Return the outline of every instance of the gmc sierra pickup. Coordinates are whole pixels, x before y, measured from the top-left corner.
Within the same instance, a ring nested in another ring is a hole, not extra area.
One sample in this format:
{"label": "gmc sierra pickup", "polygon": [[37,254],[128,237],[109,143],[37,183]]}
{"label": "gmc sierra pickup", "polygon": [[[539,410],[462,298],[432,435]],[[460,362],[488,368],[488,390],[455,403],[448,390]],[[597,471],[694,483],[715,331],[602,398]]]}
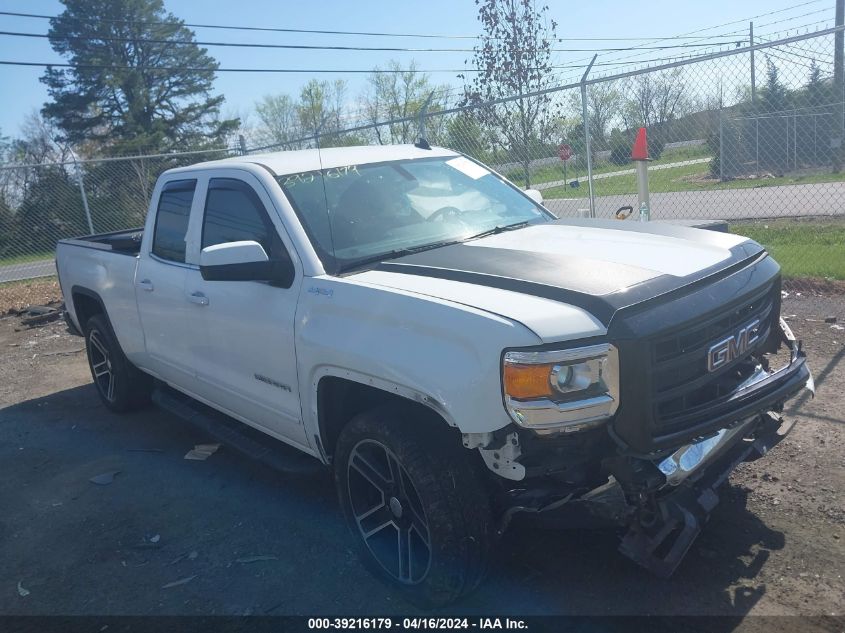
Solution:
{"label": "gmc sierra pickup", "polygon": [[664,577],[677,567],[718,500],[717,489],[739,463],[761,457],[791,430],[779,414],[788,399],[814,386],[801,347],[780,315],[780,268],[759,244],[740,236],[656,223],[556,218],[544,208],[538,191],[522,191],[477,161],[443,148],[388,146],[295,151],[235,158],[168,170],[157,180],[144,229],[64,240],[58,244],[57,265],[71,327],[84,334],[93,381],[106,408],[122,412],[155,401],[183,411],[210,411],[240,431],[332,467],[341,505],[365,564],[421,604],[438,605],[454,600],[478,584],[497,538],[514,519],[528,515],[554,526],[619,525],[622,553]]}

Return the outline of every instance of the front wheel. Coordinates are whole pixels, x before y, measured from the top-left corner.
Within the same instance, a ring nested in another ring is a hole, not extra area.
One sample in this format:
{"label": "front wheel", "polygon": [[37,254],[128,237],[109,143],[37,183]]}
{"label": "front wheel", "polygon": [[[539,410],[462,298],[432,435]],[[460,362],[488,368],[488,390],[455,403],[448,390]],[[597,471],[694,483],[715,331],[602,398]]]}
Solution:
{"label": "front wheel", "polygon": [[358,415],[350,421],[341,433],[335,454],[335,482],[345,517],[358,545],[359,555],[371,571],[397,588],[412,602],[427,607],[446,605],[474,589],[482,579],[493,535],[489,498],[474,454],[461,447],[459,438],[438,420],[431,420],[407,407],[388,405]]}
{"label": "front wheel", "polygon": [[149,404],[152,387],[152,379],[134,366],[125,356],[106,318],[99,314],[90,318],[85,326],[86,351],[93,381],[103,404],[112,411],[122,412],[140,408]]}

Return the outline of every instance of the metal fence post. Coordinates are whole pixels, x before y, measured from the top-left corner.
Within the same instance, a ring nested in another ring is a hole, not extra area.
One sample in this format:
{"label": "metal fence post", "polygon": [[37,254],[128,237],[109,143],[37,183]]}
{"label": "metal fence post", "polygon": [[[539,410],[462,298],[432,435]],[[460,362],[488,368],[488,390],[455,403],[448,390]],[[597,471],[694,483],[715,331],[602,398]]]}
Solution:
{"label": "metal fence post", "polygon": [[724,182],[724,164],[725,160],[724,151],[723,128],[723,118],[720,107],[719,124],[719,162],[720,182]]}
{"label": "metal fence post", "polygon": [[93,235],[95,233],[85,188],[84,185],[83,171],[80,165],[75,161],[74,161],[78,184],[86,217],[89,233]]}
{"label": "metal fence post", "polygon": [[595,54],[586,69],[581,79],[580,85],[582,108],[582,115],[585,138],[585,147],[587,167],[587,174],[589,194],[590,217],[595,218],[596,216],[593,181],[592,164],[590,127],[589,123],[586,81],[589,73],[598,55]]}
{"label": "metal fence post", "polygon": [[424,149],[431,149],[427,139],[425,127],[427,112],[434,95],[435,91],[431,91],[425,101],[422,105],[418,113],[418,131],[417,140],[415,144],[418,147]]}

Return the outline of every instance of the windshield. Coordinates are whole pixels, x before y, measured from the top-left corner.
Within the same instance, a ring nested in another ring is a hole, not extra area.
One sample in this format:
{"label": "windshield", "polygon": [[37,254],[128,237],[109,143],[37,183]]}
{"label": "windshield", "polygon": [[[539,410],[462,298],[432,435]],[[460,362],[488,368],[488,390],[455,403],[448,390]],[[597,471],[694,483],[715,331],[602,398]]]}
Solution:
{"label": "windshield", "polygon": [[278,176],[277,180],[297,213],[327,270],[335,274],[362,264],[473,237],[481,233],[515,225],[549,221],[551,216],[518,190],[482,166],[462,156],[453,156],[345,166]]}

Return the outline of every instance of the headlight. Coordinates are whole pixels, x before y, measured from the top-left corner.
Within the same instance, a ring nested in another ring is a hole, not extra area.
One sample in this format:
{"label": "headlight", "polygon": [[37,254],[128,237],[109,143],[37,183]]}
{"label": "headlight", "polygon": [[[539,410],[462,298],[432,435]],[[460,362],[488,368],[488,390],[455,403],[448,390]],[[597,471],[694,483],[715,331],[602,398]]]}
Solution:
{"label": "headlight", "polygon": [[506,351],[503,360],[503,389],[505,405],[512,419],[521,426],[537,430],[575,431],[599,425],[614,414],[618,406],[618,355],[615,347],[607,343],[580,348],[551,351]]}

